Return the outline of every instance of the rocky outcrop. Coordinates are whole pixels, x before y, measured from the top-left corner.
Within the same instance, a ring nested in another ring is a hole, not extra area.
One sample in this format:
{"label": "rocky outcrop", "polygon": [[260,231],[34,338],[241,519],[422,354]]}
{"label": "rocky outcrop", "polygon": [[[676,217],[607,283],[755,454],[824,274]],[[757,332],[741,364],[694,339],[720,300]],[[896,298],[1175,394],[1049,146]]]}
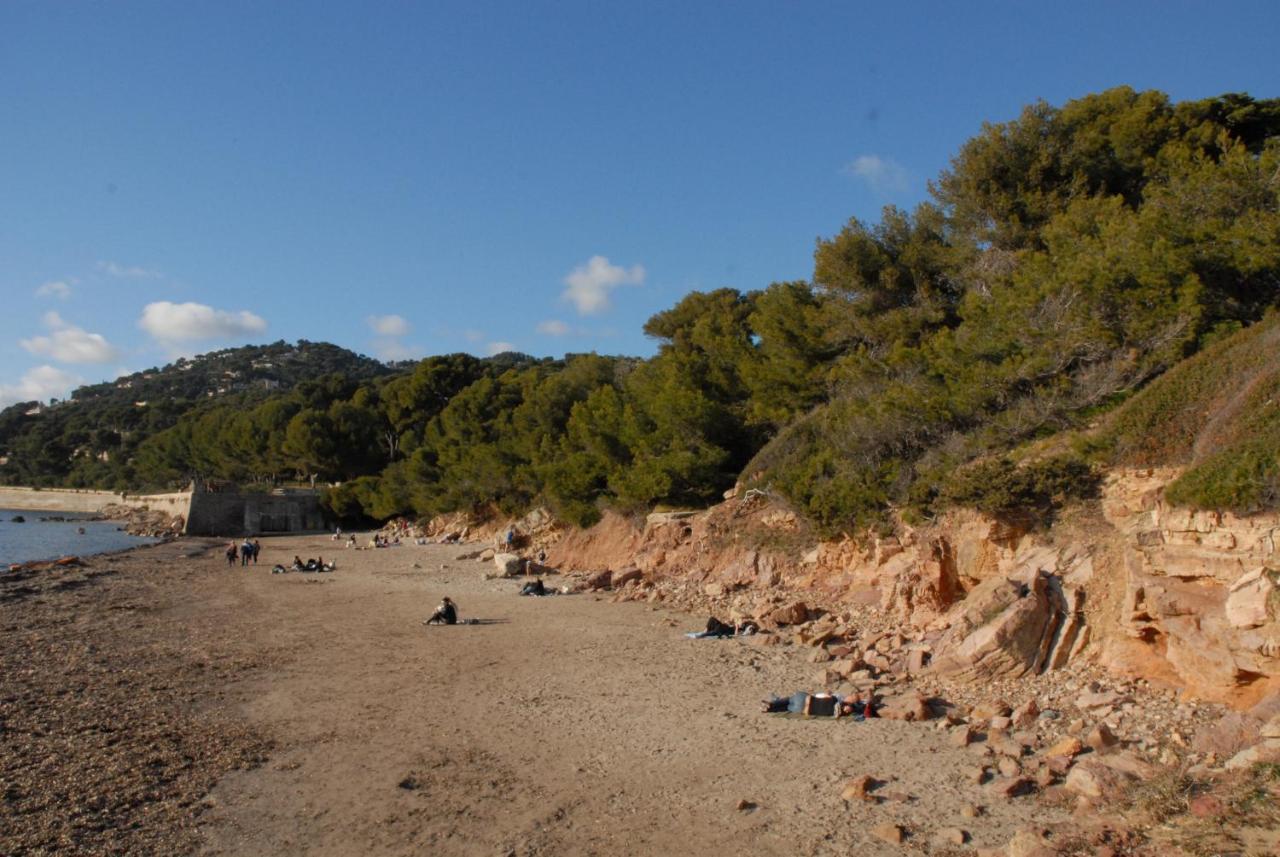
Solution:
{"label": "rocky outcrop", "polygon": [[[1197,512],[1173,508],[1163,501],[1161,491],[1174,474],[1169,470],[1117,475],[1109,482],[1103,507],[1106,518],[1124,537],[1120,573],[1124,583],[1124,597],[1119,609],[1119,629],[1154,660],[1162,661],[1191,691],[1200,696],[1247,707],[1280,687],[1280,554],[1277,550],[1280,515],[1241,517],[1229,513]],[[1130,655],[1119,641],[1103,652],[1106,660],[1113,650],[1122,664]]]}
{"label": "rocky outcrop", "polygon": [[[926,673],[980,681],[1037,674],[1091,659],[1120,674],[1163,680],[1201,698],[1247,707],[1280,687],[1280,515],[1245,517],[1172,509],[1160,494],[1177,472],[1146,470],[1114,474],[1106,483],[1099,508],[1046,531],[965,511],[953,512],[928,528],[900,524],[895,535],[815,541],[794,513],[762,492],[739,493],[706,511],[660,512],[638,520],[609,514],[592,530],[570,530],[550,549],[549,564],[567,571],[631,570],[621,597],[665,601],[732,621],[752,620],[770,629],[788,628],[806,645],[819,635],[806,629],[822,616],[838,620],[872,672]],[[899,630],[897,647],[875,646],[891,628]]]}

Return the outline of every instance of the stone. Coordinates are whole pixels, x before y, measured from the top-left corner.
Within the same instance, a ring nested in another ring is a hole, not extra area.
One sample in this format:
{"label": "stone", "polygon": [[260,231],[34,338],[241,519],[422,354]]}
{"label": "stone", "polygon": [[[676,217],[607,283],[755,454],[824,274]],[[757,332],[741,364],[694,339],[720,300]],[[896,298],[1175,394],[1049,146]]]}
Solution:
{"label": "stone", "polygon": [[639,568],[632,567],[619,572],[614,573],[610,584],[612,588],[619,589],[633,581],[640,581],[644,575]]}
{"label": "stone", "polygon": [[871,828],[870,833],[877,838],[886,843],[897,845],[902,844],[905,838],[905,832],[904,828],[897,824],[890,822],[885,822]]}
{"label": "stone", "polygon": [[994,699],[985,701],[975,706],[970,713],[971,717],[975,720],[987,720],[993,717],[1000,716],[1006,716],[1011,713],[1011,707],[1008,703],[1001,699]]}
{"label": "stone", "polygon": [[1034,792],[1034,784],[1028,779],[1020,777],[1004,777],[994,780],[986,786],[987,791],[994,796],[1007,800]]}
{"label": "stone", "polygon": [[1014,759],[1006,756],[1001,758],[997,761],[997,769],[1002,777],[1015,778],[1022,774],[1022,770],[1020,764]]}
{"label": "stone", "polygon": [[1128,774],[1093,761],[1084,761],[1076,764],[1068,774],[1064,783],[1066,790],[1082,797],[1097,799],[1107,799],[1121,794],[1135,778]]}
{"label": "stone", "polygon": [[774,624],[784,626],[801,624],[809,620],[809,607],[803,602],[797,601],[790,604],[777,608],[770,613],[768,617]]}
{"label": "stone", "polygon": [[1058,756],[1062,757],[1073,758],[1083,752],[1084,746],[1080,739],[1070,736],[1060,740],[1044,751],[1043,755],[1047,757],[1053,757]]}
{"label": "stone", "polygon": [[846,782],[840,797],[847,802],[851,802],[855,800],[868,801],[873,801],[874,797],[869,793],[876,781],[868,775],[861,775]]}
{"label": "stone", "polygon": [[500,575],[504,577],[512,577],[518,575],[521,570],[522,561],[518,555],[509,553],[498,553],[493,556],[494,564]]}
{"label": "stone", "polygon": [[933,647],[941,654],[934,660],[934,668],[940,674],[973,681],[1020,677],[1041,671],[1050,656],[1056,633],[1066,615],[1055,603],[1049,584],[1051,575],[1039,572],[1028,584],[998,576],[980,582],[948,615],[953,625]]}
{"label": "stone", "polygon": [[936,847],[945,848],[949,846],[962,846],[968,841],[969,837],[968,833],[964,829],[953,827],[939,829],[932,838],[932,842]]}
{"label": "stone", "polygon": [[1113,691],[1102,691],[1098,692],[1086,692],[1076,699],[1077,707],[1085,710],[1103,708],[1109,706],[1114,706],[1124,701],[1128,701],[1128,697]]}
{"label": "stone", "polygon": [[911,721],[922,721],[928,719],[929,711],[925,698],[920,693],[909,691],[884,700],[878,712],[880,718],[892,720]]}
{"label": "stone", "polygon": [[1261,737],[1265,739],[1276,739],[1280,738],[1280,715],[1276,715],[1269,719],[1259,730]]}
{"label": "stone", "polygon": [[1038,768],[1033,777],[1038,787],[1042,789],[1047,788],[1053,784],[1055,779],[1055,771],[1046,765]]}
{"label": "stone", "polygon": [[988,733],[986,744],[998,755],[1005,756],[1016,759],[1021,757],[1024,749],[1022,744],[1016,741],[1006,733],[994,730]]}
{"label": "stone", "polygon": [[1118,744],[1119,740],[1105,723],[1100,723],[1085,737],[1085,744],[1098,753],[1106,752]]}
{"label": "stone", "polygon": [[1012,719],[1007,716],[994,716],[989,719],[988,725],[992,730],[1007,731],[1012,724]]}
{"label": "stone", "polygon": [[723,584],[718,582],[712,582],[707,584],[703,587],[703,591],[708,597],[717,598],[725,594],[725,588]]}
{"label": "stone", "polygon": [[952,746],[963,748],[972,743],[975,737],[975,733],[971,726],[963,725],[953,729],[948,740]]}
{"label": "stone", "polygon": [[1069,771],[1074,763],[1073,757],[1055,755],[1047,756],[1044,760],[1045,765],[1055,776],[1065,776]]}
{"label": "stone", "polygon": [[966,805],[960,809],[961,816],[968,819],[978,818],[982,813],[982,808],[977,805]]}
{"label": "stone", "polygon": [[1005,853],[1010,857],[1054,857],[1058,851],[1049,845],[1040,831],[1023,829],[1017,832],[1008,845]]}
{"label": "stone", "polygon": [[913,649],[908,654],[906,662],[906,669],[909,674],[917,675],[923,672],[929,660],[929,653],[921,649]]}
{"label": "stone", "polygon": [[1228,620],[1233,627],[1245,629],[1253,628],[1266,624],[1273,618],[1275,594],[1280,572],[1261,567],[1242,575],[1229,589],[1224,609]]}
{"label": "stone", "polygon": [[1039,707],[1035,699],[1031,699],[1022,705],[1013,710],[1011,715],[1012,723],[1019,728],[1027,728],[1031,726],[1035,723],[1041,712]]}
{"label": "stone", "polygon": [[965,779],[974,785],[979,785],[983,783],[987,776],[987,772],[984,767],[978,766],[977,767],[967,768],[964,773]]}
{"label": "stone", "polygon": [[607,589],[611,587],[612,574],[611,570],[606,569],[591,574],[584,582],[582,588],[588,590],[596,590]]}
{"label": "stone", "polygon": [[1200,795],[1188,801],[1188,811],[1197,818],[1216,818],[1225,814],[1227,808],[1220,799],[1212,795]]}
{"label": "stone", "polygon": [[736,810],[743,812],[749,812],[754,810],[757,808],[757,804],[746,799],[740,799],[735,806]]}

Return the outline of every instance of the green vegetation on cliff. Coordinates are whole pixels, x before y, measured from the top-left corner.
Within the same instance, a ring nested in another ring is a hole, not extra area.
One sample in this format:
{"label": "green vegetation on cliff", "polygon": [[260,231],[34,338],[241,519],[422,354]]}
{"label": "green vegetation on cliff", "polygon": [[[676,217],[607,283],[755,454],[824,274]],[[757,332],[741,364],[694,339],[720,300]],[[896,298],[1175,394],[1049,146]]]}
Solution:
{"label": "green vegetation on cliff", "polygon": [[[1236,94],[1174,105],[1162,93],[1118,88],[1056,107],[1038,102],[1008,123],[984,126],[932,185],[931,199],[910,212],[888,207],[875,225],[854,220],[816,245],[813,278],[745,293],[730,289],[691,294],[644,325],[659,347],[651,360],[574,354],[563,359],[432,357],[402,371],[311,378],[273,396],[190,399],[131,431],[111,478],[137,484],[175,483],[194,475],[266,482],[288,477],[337,481],[328,501],[339,516],[381,518],[495,504],[511,512],[544,501],[575,522],[590,522],[602,508],[709,503],[737,481],[772,487],[827,533],[876,525],[892,507],[925,517],[950,504],[1047,511],[1097,488],[1092,464],[1103,460],[1192,463],[1172,494],[1183,502],[1245,509],[1276,503],[1275,374],[1261,373],[1222,407],[1235,414],[1190,452],[1180,438],[1203,438],[1207,416],[1179,405],[1192,389],[1224,390],[1219,365],[1238,361],[1235,343],[1262,336],[1258,320],[1280,300],[1280,103]],[[46,447],[42,439],[63,430],[46,418],[5,413],[0,419],[5,479],[89,484],[100,437]],[[1039,458],[1027,453],[1050,436],[1089,425],[1114,410],[1108,437]]]}

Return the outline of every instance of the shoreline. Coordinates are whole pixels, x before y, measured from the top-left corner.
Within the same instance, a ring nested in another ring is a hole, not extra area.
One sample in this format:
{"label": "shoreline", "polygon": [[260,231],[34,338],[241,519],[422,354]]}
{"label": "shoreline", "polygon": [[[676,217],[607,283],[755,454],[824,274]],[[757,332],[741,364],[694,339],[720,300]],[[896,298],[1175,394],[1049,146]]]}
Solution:
{"label": "shoreline", "polygon": [[[161,851],[212,855],[277,854],[552,853],[574,855],[650,850],[686,853],[712,829],[726,846],[756,854],[846,853],[849,847],[880,853],[868,829],[891,817],[926,841],[933,826],[967,824],[977,843],[1000,844],[1045,808],[1019,801],[991,803],[979,827],[960,812],[983,796],[963,779],[974,758],[934,729],[898,721],[804,722],[759,714],[758,699],[808,686],[812,665],[785,648],[748,640],[698,641],[682,636],[702,623],[685,613],[588,594],[520,599],[517,581],[485,579],[493,565],[456,559],[472,545],[408,545],[374,552],[339,549],[327,536],[265,538],[259,567],[227,567],[213,539],[186,539],[96,558],[86,565],[7,584],[39,591],[0,597],[3,628],[23,645],[8,647],[0,687],[13,702],[0,711],[10,735],[39,720],[44,738],[9,743],[2,771],[18,787],[21,829],[0,822],[0,852]],[[857,806],[841,800],[839,782],[866,773],[907,798]],[[489,620],[479,627],[423,628],[421,622],[443,593],[453,595],[464,615]],[[339,568],[333,575],[270,574],[271,564],[296,554],[336,556]],[[114,762],[84,784],[64,777],[109,745]],[[64,651],[53,674],[25,667],[36,652]],[[55,701],[76,685],[81,702],[70,716]],[[52,782],[65,790],[43,801],[25,792]],[[156,759],[149,747],[161,733],[169,750]]]}

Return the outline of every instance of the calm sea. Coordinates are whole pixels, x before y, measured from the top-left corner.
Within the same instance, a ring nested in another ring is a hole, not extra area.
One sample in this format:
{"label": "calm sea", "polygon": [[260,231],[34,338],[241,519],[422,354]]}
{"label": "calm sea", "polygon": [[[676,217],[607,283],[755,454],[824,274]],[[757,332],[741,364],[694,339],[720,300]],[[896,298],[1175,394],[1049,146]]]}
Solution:
{"label": "calm sea", "polygon": [[[0,567],[15,563],[56,558],[69,555],[83,556],[118,550],[142,544],[153,543],[156,539],[132,536],[122,531],[120,522],[86,520],[90,516],[59,512],[0,509]],[[25,523],[13,523],[14,516],[23,516]],[[62,521],[41,520],[60,516],[66,519]]]}

